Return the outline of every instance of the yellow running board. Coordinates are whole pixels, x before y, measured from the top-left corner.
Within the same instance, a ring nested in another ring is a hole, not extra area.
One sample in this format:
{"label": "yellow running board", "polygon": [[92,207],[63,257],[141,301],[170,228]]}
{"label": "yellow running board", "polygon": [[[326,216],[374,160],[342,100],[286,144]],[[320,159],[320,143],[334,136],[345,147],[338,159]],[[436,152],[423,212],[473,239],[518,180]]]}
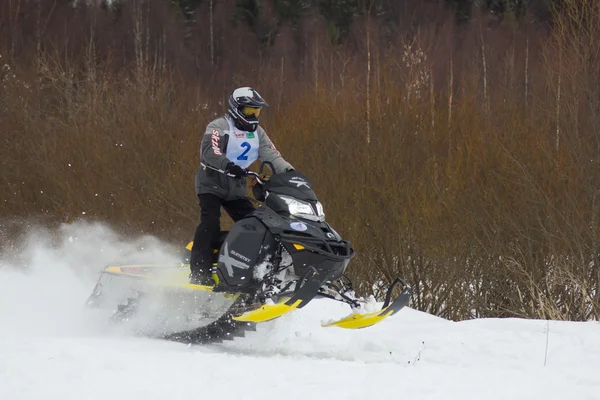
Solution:
{"label": "yellow running board", "polygon": [[321,325],[324,327],[328,327],[335,326],[347,329],[358,329],[371,326],[380,322],[389,316],[394,313],[394,310],[388,310],[387,308],[382,310],[377,311],[363,314],[352,314],[348,316],[337,321],[327,323]]}
{"label": "yellow running board", "polygon": [[298,300],[290,306],[282,302],[275,304],[266,304],[255,310],[247,312],[239,316],[237,316],[231,318],[238,321],[249,322],[263,322],[271,320],[279,317],[296,309],[303,300]]}

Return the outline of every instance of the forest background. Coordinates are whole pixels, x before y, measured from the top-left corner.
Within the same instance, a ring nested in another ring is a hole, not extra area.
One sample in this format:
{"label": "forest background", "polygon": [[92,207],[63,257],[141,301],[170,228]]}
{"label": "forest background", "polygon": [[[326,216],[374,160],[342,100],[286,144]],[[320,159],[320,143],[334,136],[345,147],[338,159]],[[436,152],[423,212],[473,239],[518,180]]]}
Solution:
{"label": "forest background", "polygon": [[192,179],[199,163],[198,145],[207,122],[224,113],[227,95],[235,86],[255,86],[271,105],[260,121],[287,160],[312,180],[331,225],[352,242],[358,254],[350,268],[361,292],[400,275],[413,286],[412,307],[447,318],[517,317],[580,320],[600,319],[599,213],[600,197],[600,2],[593,0],[459,0],[129,0],[125,1],[5,0],[0,3],[0,208],[2,248],[15,242],[26,220],[49,226],[81,219],[102,221],[127,234],[151,234],[173,243],[188,243],[200,217]]}

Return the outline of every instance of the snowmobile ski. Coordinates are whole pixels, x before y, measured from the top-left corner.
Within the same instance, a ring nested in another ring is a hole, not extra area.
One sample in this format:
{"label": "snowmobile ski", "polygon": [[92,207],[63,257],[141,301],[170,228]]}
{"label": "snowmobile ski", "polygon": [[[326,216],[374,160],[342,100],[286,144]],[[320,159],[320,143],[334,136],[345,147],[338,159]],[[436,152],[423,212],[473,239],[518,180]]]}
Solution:
{"label": "snowmobile ski", "polygon": [[237,321],[252,322],[256,323],[269,321],[295,310],[302,300],[297,300],[294,304],[288,305],[285,300],[277,303],[268,303],[263,305],[259,308],[247,312],[241,315],[231,317]]}
{"label": "snowmobile ski", "polygon": [[[408,304],[410,298],[411,290],[409,286],[399,279],[397,279],[390,287],[386,296],[386,299],[381,310],[367,313],[354,313],[346,317],[339,320],[322,324],[323,327],[328,327],[335,326],[348,329],[358,329],[368,327],[376,324],[388,317],[395,314]],[[400,295],[393,301],[391,301],[391,291],[398,284],[403,284],[403,289]]]}

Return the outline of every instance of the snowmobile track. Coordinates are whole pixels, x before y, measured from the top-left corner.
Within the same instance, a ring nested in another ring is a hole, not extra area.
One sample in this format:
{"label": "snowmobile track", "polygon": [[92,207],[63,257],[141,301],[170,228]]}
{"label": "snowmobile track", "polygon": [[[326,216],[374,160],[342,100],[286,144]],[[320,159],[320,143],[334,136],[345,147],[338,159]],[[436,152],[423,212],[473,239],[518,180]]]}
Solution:
{"label": "snowmobile track", "polygon": [[233,340],[237,337],[244,337],[247,331],[256,331],[256,323],[236,321],[232,319],[233,314],[229,311],[216,320],[209,324],[192,330],[175,333],[162,336],[162,339],[189,344],[210,344],[219,343],[226,340]]}

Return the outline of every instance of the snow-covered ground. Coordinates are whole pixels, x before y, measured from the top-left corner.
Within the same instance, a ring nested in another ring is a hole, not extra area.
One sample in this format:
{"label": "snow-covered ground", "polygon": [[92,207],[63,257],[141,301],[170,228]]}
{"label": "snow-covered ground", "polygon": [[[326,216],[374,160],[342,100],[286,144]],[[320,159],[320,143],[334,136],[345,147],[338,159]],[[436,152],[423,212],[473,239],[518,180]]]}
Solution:
{"label": "snow-covered ground", "polygon": [[[0,256],[0,399],[265,399],[282,397],[288,399],[326,398],[331,399],[561,399],[600,400],[600,324],[510,319],[493,319],[453,322],[408,309],[374,327],[356,331],[320,327],[320,322],[345,315],[348,311],[344,306],[324,301],[315,301],[305,308],[271,323],[265,323],[242,339],[220,345],[194,346],[141,338],[110,326],[102,315],[83,309],[82,305],[92,289],[96,271],[116,257],[148,256],[154,260],[172,257],[170,250],[149,239],[126,242],[101,226],[68,226],[52,245],[43,236],[33,238],[17,251],[23,256],[16,259],[10,250]],[[15,270],[22,264],[28,264],[26,272]]]}

